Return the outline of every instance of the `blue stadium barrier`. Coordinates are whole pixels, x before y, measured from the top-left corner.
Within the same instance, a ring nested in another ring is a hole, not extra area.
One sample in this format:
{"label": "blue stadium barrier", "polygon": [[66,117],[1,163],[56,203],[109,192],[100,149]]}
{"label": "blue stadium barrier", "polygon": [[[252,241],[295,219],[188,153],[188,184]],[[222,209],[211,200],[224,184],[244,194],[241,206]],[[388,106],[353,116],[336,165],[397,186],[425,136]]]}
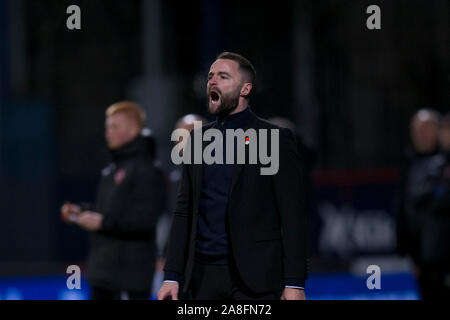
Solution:
{"label": "blue stadium barrier", "polygon": [[[322,273],[324,274],[312,273],[307,281],[307,299],[312,300],[412,300],[420,299],[415,279],[410,273],[403,273],[383,274],[381,278],[381,289],[376,289],[368,290],[366,283],[367,277],[363,276],[355,276],[348,273]],[[66,284],[67,276],[47,276],[43,277],[10,277],[0,278],[0,300],[85,300],[89,298],[90,290],[88,283],[83,277],[81,280],[81,289],[68,289]]]}

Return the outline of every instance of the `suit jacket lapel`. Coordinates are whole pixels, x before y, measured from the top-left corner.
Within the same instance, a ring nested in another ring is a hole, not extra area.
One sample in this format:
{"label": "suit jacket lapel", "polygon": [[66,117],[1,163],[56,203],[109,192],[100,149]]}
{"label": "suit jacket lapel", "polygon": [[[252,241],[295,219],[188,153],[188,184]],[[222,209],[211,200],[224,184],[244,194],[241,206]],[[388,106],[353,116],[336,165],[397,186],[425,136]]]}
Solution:
{"label": "suit jacket lapel", "polygon": [[[202,183],[202,179],[203,169],[202,171],[203,164],[193,164],[193,175],[194,179],[193,183],[194,195],[194,199],[196,199],[196,203],[198,203],[200,196]],[[233,172],[230,190],[230,196],[243,170],[246,166],[248,161],[248,150],[246,147],[246,160],[245,164],[234,164]],[[245,132],[248,128],[252,128],[257,129],[256,127],[258,118],[253,113],[248,125],[243,129]],[[215,127],[216,122],[212,122],[210,125],[203,127],[203,131],[202,133],[206,130],[210,128]],[[202,139],[202,153],[208,142],[203,141],[203,136]],[[203,154],[202,156],[202,162],[203,160]]]}
{"label": "suit jacket lapel", "polygon": [[231,195],[234,188],[239,177],[242,172],[245,165],[246,164],[234,164],[234,166],[231,185],[230,191],[230,195]]}
{"label": "suit jacket lapel", "polygon": [[[230,192],[230,197],[231,195],[233,190],[243,170],[247,165],[249,157],[248,150],[247,146],[245,149],[246,156],[246,160],[244,164],[234,164],[234,166],[231,185]],[[246,131],[247,129],[252,128],[256,129],[257,119],[257,117],[253,114],[252,113],[252,117],[248,124],[243,130]]]}

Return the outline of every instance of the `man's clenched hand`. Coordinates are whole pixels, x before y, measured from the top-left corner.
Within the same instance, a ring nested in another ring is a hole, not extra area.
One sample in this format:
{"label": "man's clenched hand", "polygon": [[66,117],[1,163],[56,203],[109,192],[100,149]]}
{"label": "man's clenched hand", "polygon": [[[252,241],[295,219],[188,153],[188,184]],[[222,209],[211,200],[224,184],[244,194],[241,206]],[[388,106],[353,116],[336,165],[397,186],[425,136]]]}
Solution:
{"label": "man's clenched hand", "polygon": [[160,289],[158,293],[158,300],[165,300],[170,298],[171,297],[173,301],[174,300],[178,300],[178,296],[179,284],[176,282],[164,282]]}

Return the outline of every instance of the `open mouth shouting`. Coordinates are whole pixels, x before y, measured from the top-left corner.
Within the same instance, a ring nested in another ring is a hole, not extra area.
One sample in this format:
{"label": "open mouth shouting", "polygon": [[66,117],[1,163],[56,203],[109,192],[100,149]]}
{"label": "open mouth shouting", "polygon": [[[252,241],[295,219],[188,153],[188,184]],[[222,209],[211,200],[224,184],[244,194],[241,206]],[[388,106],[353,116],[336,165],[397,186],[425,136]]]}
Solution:
{"label": "open mouth shouting", "polygon": [[215,109],[220,105],[221,101],[221,93],[218,89],[214,88],[209,90],[209,105]]}

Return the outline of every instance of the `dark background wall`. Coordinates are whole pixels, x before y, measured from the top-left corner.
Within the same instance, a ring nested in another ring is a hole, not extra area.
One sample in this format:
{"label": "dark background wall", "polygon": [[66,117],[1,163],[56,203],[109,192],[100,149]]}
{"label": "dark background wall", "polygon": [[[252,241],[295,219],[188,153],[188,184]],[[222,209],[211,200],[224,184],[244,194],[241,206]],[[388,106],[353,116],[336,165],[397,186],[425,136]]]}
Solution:
{"label": "dark background wall", "polygon": [[[167,154],[171,144],[167,138],[176,118],[186,113],[199,113],[207,117],[204,96],[207,70],[217,54],[225,50],[240,52],[251,60],[257,69],[258,77],[255,97],[250,101],[254,111],[262,117],[286,116],[301,127],[318,152],[317,175],[342,170],[362,169],[369,173],[381,168],[393,168],[382,172],[393,183],[408,142],[409,119],[416,110],[425,106],[446,112],[450,104],[450,18],[450,4],[445,0],[375,1],[285,1],[275,4],[271,1],[160,1],[142,0],[122,1],[0,0],[0,93],[1,120],[0,135],[0,186],[1,190],[0,261],[2,273],[48,271],[53,261],[84,260],[88,245],[86,233],[59,222],[59,208],[64,200],[93,201],[99,172],[108,159],[103,136],[104,110],[113,102],[123,99],[134,99],[143,104],[149,115],[148,125],[155,131],[161,151],[160,157],[166,170],[171,168]],[[66,27],[66,7],[72,4],[80,5],[82,13],[82,30],[70,32]],[[382,12],[382,29],[371,31],[366,28],[366,8],[371,4],[380,5]]]}

